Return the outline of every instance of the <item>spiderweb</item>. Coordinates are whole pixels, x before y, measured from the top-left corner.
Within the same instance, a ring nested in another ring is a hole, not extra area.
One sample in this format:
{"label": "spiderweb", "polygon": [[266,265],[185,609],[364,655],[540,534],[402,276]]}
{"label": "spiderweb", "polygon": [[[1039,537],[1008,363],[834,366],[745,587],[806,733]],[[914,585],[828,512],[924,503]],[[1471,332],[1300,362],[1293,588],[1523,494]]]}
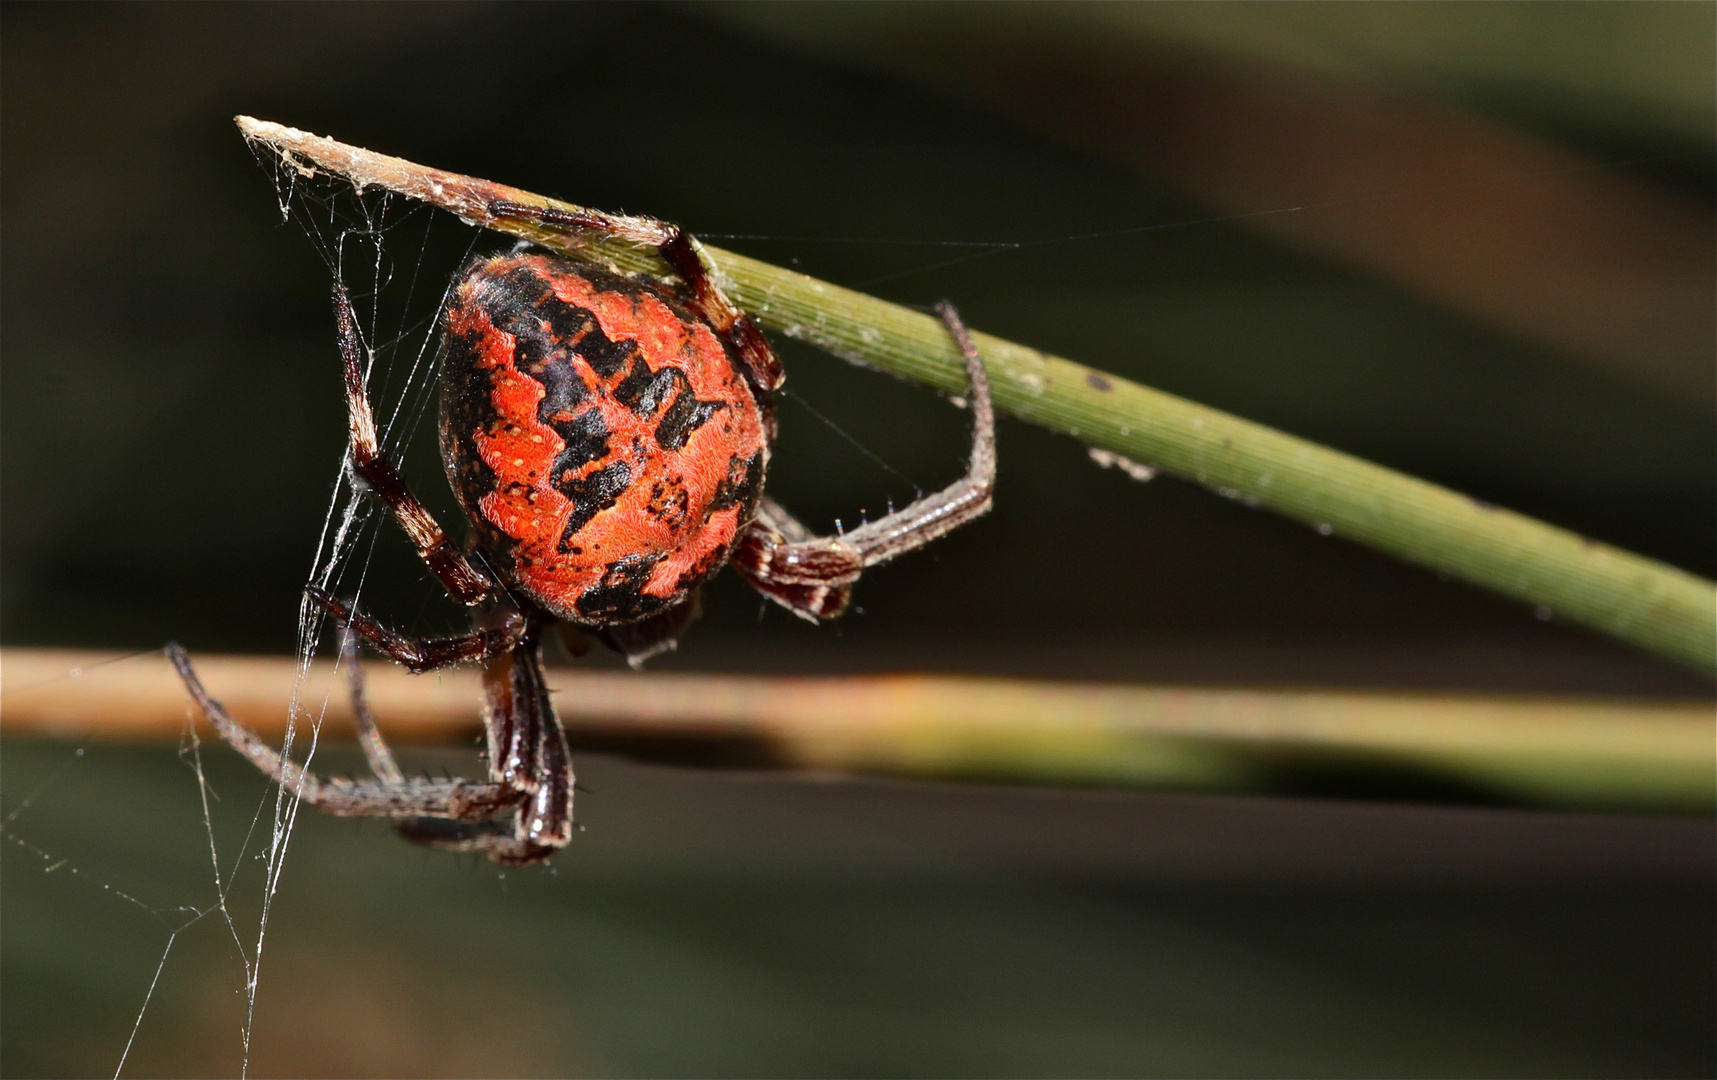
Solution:
{"label": "spiderweb", "polygon": [[[423,287],[428,235],[439,215],[385,192],[363,194],[341,180],[305,174],[260,148],[258,158],[272,170],[281,218],[296,223],[328,267],[332,280],[363,304],[359,331],[366,354],[366,382],[381,368],[391,376],[371,392],[389,405],[378,411],[378,432],[384,452],[397,456],[430,411],[432,379],[428,378],[433,323],[448,286],[443,284],[427,314],[415,304]],[[367,498],[346,454],[329,500],[307,582],[359,605],[380,530],[377,502]],[[265,831],[265,866],[253,942],[247,951],[228,910],[212,828],[209,835],[222,913],[244,960],[246,1007],[243,1036],[247,1070],[265,940],[294,828],[304,804],[300,795],[284,785],[274,785],[272,803],[261,806],[251,832]],[[329,616],[303,595],[298,608],[296,669],[282,754],[311,768],[329,700],[305,701],[304,688],[312,660],[328,628]],[[390,235],[417,226],[424,233],[411,243],[388,244]],[[194,733],[191,742],[208,822],[207,792]],[[416,258],[403,268],[392,263],[393,251],[416,251]],[[392,309],[382,301],[392,294],[403,294]],[[439,272],[428,280],[447,282],[450,276]]]}
{"label": "spiderweb", "polygon": [[[433,407],[432,332],[453,269],[479,242],[483,234],[462,227],[458,238],[443,244],[449,217],[383,192],[357,192],[343,180],[300,172],[266,151],[257,157],[272,174],[282,221],[308,239],[335,282],[348,289],[357,311],[382,448],[397,459],[415,435],[421,435]],[[203,746],[194,724],[187,724],[179,753],[194,775],[213,899],[192,903],[158,902],[145,891],[113,885],[114,874],[39,845],[15,825],[35,808],[39,795],[64,785],[87,758],[82,745],[40,781],[0,821],[6,840],[48,873],[75,879],[141,913],[166,935],[113,1066],[115,1076],[123,1075],[185,933],[209,921],[219,923],[242,969],[241,1075],[249,1071],[266,942],[303,802],[294,789],[273,783],[249,809],[237,846],[218,840],[221,797],[204,769]],[[360,603],[387,516],[377,501],[367,497],[343,450],[305,582]],[[305,682],[315,656],[331,635],[327,613],[303,597],[297,610],[296,671],[281,752],[307,768],[314,768],[330,694],[340,692],[340,679],[311,697]],[[332,317],[328,319],[327,377],[339,379]],[[152,654],[140,654],[114,663],[149,662]],[[413,254],[403,265],[392,261],[399,251]]]}

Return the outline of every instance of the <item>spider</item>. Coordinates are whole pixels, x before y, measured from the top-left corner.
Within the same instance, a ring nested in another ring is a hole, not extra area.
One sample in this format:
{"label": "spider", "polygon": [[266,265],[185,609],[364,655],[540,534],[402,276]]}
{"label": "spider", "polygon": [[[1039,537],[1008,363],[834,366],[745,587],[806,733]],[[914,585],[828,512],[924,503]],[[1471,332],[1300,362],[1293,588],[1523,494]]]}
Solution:
{"label": "spider", "polygon": [[783,382],[780,364],[759,328],[720,291],[696,239],[664,221],[493,202],[489,213],[572,237],[621,237],[652,243],[676,278],[637,278],[523,248],[471,262],[456,279],[440,323],[440,445],[446,472],[470,528],[464,546],[452,542],[379,447],[352,304],[338,284],[333,295],[349,420],[349,467],[361,485],[381,499],[451,598],[473,610],[473,630],[460,637],[417,641],[387,629],[346,601],[310,586],[307,596],[346,628],[341,649],[355,662],[354,635],[416,673],[466,661],[482,664],[488,781],[419,779],[403,776],[370,716],[351,662],[357,730],[374,779],[321,778],[289,760],[234,720],[203,688],[182,648],[169,645],[169,654],[202,714],[225,740],[272,778],[327,814],[391,817],[405,838],[445,849],[479,852],[501,865],[525,866],[553,857],[572,834],[574,774],[564,732],[551,702],[540,662],[544,634],[556,625],[577,627],[637,662],[670,647],[697,614],[699,585],[728,561],[763,595],[813,623],[842,615],[860,572],[926,543],[989,509],[995,471],[993,412],[983,363],[953,306],[936,307],[966,361],[975,423],[968,472],[952,486],[836,537],[815,535],[763,492],[775,429],[772,394]]}

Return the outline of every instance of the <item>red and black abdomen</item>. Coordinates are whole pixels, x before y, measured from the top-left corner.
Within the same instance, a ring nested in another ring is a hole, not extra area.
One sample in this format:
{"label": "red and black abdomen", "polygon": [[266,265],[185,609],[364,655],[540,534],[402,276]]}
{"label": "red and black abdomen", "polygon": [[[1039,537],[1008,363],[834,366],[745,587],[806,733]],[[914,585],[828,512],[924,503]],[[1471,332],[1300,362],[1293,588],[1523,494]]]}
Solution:
{"label": "red and black abdomen", "polygon": [[762,410],[731,349],[709,326],[646,283],[544,255],[507,255],[476,261],[456,283],[446,312],[441,357],[442,451],[450,480],[491,562],[529,597],[558,617],[590,626],[643,619],[682,598],[725,561],[737,531],[753,518],[769,453]]}

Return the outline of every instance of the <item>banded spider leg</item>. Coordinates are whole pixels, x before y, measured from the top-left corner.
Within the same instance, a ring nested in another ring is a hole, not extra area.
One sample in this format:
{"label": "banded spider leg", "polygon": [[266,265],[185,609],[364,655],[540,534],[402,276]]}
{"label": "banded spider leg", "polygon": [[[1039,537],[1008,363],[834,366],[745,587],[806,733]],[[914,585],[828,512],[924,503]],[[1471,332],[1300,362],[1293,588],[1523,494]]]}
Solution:
{"label": "banded spider leg", "polygon": [[862,571],[920,547],[986,512],[991,506],[996,467],[993,407],[985,369],[970,335],[952,305],[942,301],[936,308],[962,353],[970,380],[973,436],[967,474],[950,485],[884,517],[837,536],[816,536],[771,499],[763,499],[756,519],[738,540],[732,562],[757,590],[801,617],[814,622],[839,616],[847,608],[854,585]]}

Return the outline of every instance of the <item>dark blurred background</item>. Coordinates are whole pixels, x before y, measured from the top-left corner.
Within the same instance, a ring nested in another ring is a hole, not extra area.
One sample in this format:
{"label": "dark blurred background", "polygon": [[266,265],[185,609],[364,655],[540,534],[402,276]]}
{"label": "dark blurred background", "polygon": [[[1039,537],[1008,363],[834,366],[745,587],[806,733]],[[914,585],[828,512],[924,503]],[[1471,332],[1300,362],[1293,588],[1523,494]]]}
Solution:
{"label": "dark blurred background", "polygon": [[[1308,5],[7,5],[1,7],[0,638],[5,644],[286,653],[345,437],[324,263],[230,123],[239,111],[597,207],[653,213],[729,247],[908,304],[954,299],[973,326],[1270,424],[1701,573],[1717,570],[1713,8],[1672,4]],[[264,962],[254,1063],[259,1074],[1709,1075],[1714,1065],[1710,823],[1387,805],[945,788],[686,773],[599,761],[585,770],[592,837],[549,875],[505,878],[336,821],[300,824]],[[659,667],[767,672],[931,670],[1152,682],[1710,698],[1709,679],[1166,477],[1143,485],[1093,465],[1075,442],[1004,421],[996,513],[862,583],[857,614],[820,629],[761,606],[730,574],[708,590],[705,619]],[[104,885],[168,906],[212,899],[195,780],[167,748],[88,748],[8,741],[5,811],[43,792],[8,829],[9,843],[0,1071],[18,1076],[112,1071],[167,932]],[[771,489],[818,527],[957,474],[966,418],[932,395],[784,342],[790,381]],[[138,1038],[136,1070],[179,1075],[237,1070],[241,966],[215,915],[182,935]],[[399,626],[439,632],[459,618],[386,530],[365,596]],[[463,225],[420,217],[389,237],[389,258],[444,279],[471,238]],[[262,787],[215,753],[224,847],[235,852]],[[417,439],[407,468],[445,506],[430,438]],[[892,475],[832,431],[819,412],[889,464]],[[64,856],[84,877],[38,875]]]}

